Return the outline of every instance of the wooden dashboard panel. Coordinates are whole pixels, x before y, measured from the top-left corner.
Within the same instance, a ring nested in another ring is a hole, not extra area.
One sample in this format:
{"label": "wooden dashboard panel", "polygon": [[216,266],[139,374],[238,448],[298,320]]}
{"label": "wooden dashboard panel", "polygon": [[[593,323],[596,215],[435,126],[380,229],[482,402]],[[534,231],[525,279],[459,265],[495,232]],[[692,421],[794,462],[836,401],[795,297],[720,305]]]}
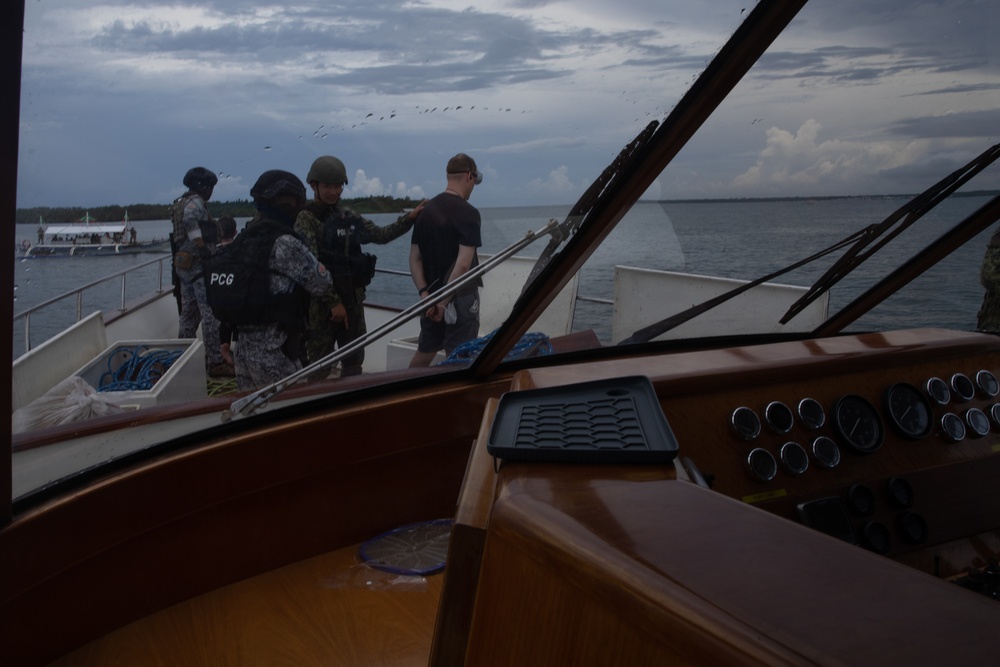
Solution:
{"label": "wooden dashboard panel", "polygon": [[[927,329],[732,348],[521,372],[514,382],[518,388],[537,388],[622,375],[645,374],[653,380],[661,404],[680,446],[680,456],[710,482],[712,490],[799,522],[801,504],[839,498],[860,544],[874,522],[884,527],[888,540],[881,551],[890,556],[919,561],[939,576],[955,575],[971,563],[938,554],[913,557],[910,553],[970,536],[1000,534],[1000,495],[994,482],[1000,470],[1000,424],[989,417],[990,432],[953,442],[942,432],[941,421],[946,412],[963,421],[970,407],[989,415],[998,398],[976,388],[972,399],[958,399],[955,392],[945,405],[929,402],[933,427],[926,436],[912,440],[892,428],[883,400],[889,386],[905,382],[923,393],[930,377],[949,382],[957,372],[973,382],[981,370],[1000,378],[1000,338],[990,335]],[[884,432],[884,444],[869,453],[856,452],[833,426],[835,404],[842,396],[859,396],[875,410]],[[782,402],[795,413],[800,400],[814,399],[826,414],[822,427],[808,429],[796,413],[789,431],[780,433],[766,424],[765,409],[771,402]],[[754,448],[768,452],[776,461],[776,474],[769,482],[756,479],[748,470],[747,457]],[[731,425],[733,411],[742,407],[752,409],[762,424],[759,436],[743,439]],[[809,454],[806,471],[794,474],[780,462],[781,447],[796,442]],[[810,450],[819,437],[830,438],[840,450],[840,464],[825,470]],[[866,492],[873,505],[865,516],[851,499],[855,493]],[[924,521],[927,533],[919,540],[903,526],[908,521]],[[910,493],[908,507],[892,491],[899,487]],[[995,549],[987,549],[978,559],[996,556]]]}

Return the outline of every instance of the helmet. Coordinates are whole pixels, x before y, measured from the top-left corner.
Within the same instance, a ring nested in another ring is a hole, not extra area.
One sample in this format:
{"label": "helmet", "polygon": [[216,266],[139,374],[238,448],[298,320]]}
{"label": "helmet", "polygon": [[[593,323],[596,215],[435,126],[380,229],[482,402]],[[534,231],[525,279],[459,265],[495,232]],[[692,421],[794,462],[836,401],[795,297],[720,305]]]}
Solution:
{"label": "helmet", "polygon": [[203,167],[195,167],[188,170],[183,179],[183,184],[190,189],[199,189],[213,188],[219,180],[214,173]]}
{"label": "helmet", "polygon": [[315,182],[333,184],[348,183],[346,168],[343,162],[339,159],[333,156],[319,156],[312,164],[307,176],[307,182],[311,184]]}
{"label": "helmet", "polygon": [[270,170],[262,173],[250,191],[251,197],[256,200],[272,201],[281,195],[291,195],[303,200],[307,197],[305,187],[299,178],[290,172],[282,170]]}

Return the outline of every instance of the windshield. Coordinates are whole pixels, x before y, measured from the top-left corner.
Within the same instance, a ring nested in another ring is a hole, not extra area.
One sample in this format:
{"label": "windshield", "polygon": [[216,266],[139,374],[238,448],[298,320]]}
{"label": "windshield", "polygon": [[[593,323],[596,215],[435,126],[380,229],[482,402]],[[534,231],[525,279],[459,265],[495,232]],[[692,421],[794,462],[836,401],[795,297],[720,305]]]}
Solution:
{"label": "windshield", "polygon": [[[165,207],[187,191],[181,179],[192,166],[205,165],[219,179],[206,206],[215,217],[233,211],[241,228],[253,213],[250,189],[265,170],[284,169],[304,179],[317,156],[336,155],[345,165],[344,203],[380,227],[446,190],[449,158],[465,152],[483,177],[467,197],[481,215],[479,337],[489,337],[523,304],[521,292],[533,270],[559,287],[531,303],[547,305],[544,314],[520,326],[500,357],[518,358],[607,348],[621,343],[756,334],[805,336],[907,259],[983,206],[1000,190],[1000,171],[991,165],[783,324],[788,308],[846,252],[843,247],[785,274],[782,270],[890,217],[910,200],[996,143],[1000,87],[997,3],[810,2],[716,109],[704,112],[699,131],[663,164],[634,171],[621,151],[644,132],[674,132],[666,120],[754,7],[733,3],[647,2],[500,3],[493,9],[473,9],[460,2],[300,3],[282,6],[239,0],[172,4],[42,0],[25,5],[16,227],[14,357],[35,355],[44,366],[63,353],[41,345],[93,311],[118,311],[155,290],[169,293],[171,252],[129,253],[127,237],[53,239],[47,228],[93,216],[99,222],[128,221],[136,244],[166,240],[173,230]],[[423,370],[409,368],[419,350],[419,319],[399,317],[424,297],[411,275],[411,232],[363,249],[377,256],[376,273],[364,295],[367,332],[387,330],[365,353],[364,377],[385,384],[424,374],[464,373],[488,343],[474,338]],[[846,325],[850,331],[924,326],[974,330],[984,294],[979,271],[991,232],[986,225],[955,253]],[[53,466],[51,444],[32,447],[14,466],[14,498],[123,454],[112,446]],[[578,204],[602,174],[643,184],[625,215]],[[636,334],[686,309],[772,273],[765,284],[653,336]],[[142,265],[123,282],[120,277],[28,320],[16,316],[70,289]],[[29,257],[29,250],[124,246],[108,256]],[[122,437],[141,450],[178,435],[160,427]],[[607,226],[592,254],[572,246],[591,223]],[[126,400],[128,410],[209,397],[183,389],[179,399]],[[140,344],[152,334],[133,327],[121,339]],[[33,398],[15,363],[14,392]],[[201,429],[220,424],[217,410],[191,425]],[[339,360],[324,371],[342,372]]]}

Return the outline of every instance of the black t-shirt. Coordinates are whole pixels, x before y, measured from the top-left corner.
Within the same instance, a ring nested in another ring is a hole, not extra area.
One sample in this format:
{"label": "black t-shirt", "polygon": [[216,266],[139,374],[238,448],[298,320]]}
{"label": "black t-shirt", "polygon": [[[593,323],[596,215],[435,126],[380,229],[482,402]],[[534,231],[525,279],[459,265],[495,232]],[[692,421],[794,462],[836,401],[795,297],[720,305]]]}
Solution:
{"label": "black t-shirt", "polygon": [[[460,196],[445,192],[429,200],[414,225],[411,244],[419,246],[425,278],[432,291],[436,291],[446,284],[458,256],[460,245],[477,248],[481,246],[481,217],[479,211]],[[472,267],[478,266],[478,255],[474,252]],[[481,280],[477,280],[475,285],[482,286]]]}

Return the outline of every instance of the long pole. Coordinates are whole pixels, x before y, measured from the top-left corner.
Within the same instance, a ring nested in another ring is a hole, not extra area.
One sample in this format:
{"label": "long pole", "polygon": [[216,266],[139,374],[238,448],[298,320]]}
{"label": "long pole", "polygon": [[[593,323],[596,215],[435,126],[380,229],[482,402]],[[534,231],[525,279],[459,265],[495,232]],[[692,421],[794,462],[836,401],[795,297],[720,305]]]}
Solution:
{"label": "long pole", "polygon": [[441,289],[412,305],[387,322],[328,355],[291,375],[234,401],[222,415],[222,421],[229,421],[235,415],[249,415],[264,406],[274,397],[303,379],[321,370],[330,368],[337,362],[394,330],[415,317],[423,314],[429,307],[450,296],[513,256],[539,238],[551,233],[559,227],[559,223],[551,219],[546,226],[536,231],[529,231],[525,236],[487,260],[446,285]]}

